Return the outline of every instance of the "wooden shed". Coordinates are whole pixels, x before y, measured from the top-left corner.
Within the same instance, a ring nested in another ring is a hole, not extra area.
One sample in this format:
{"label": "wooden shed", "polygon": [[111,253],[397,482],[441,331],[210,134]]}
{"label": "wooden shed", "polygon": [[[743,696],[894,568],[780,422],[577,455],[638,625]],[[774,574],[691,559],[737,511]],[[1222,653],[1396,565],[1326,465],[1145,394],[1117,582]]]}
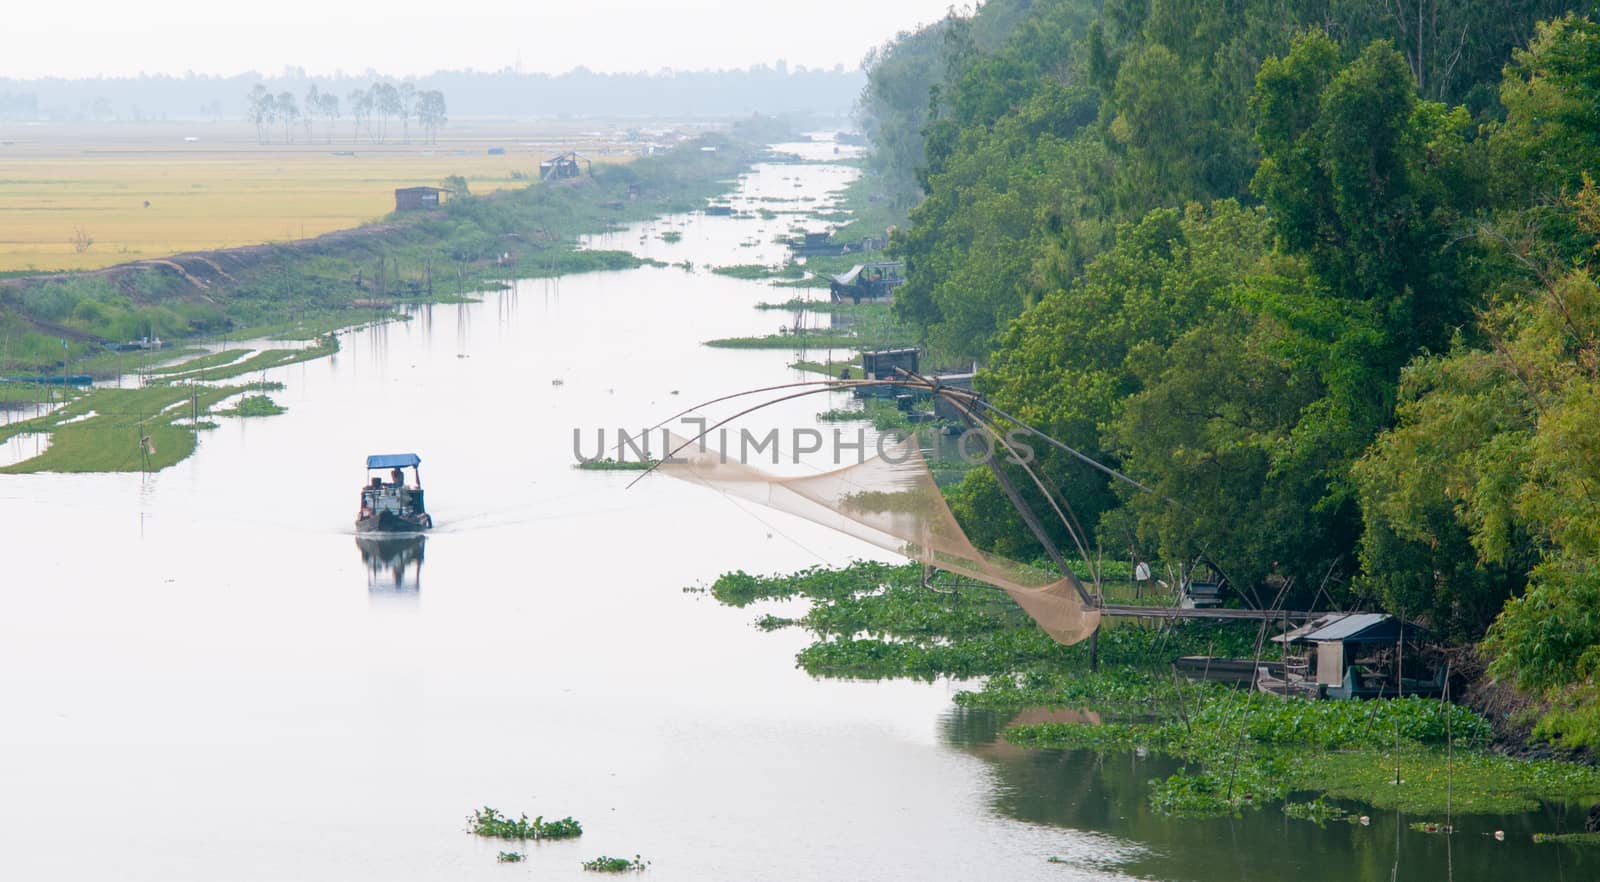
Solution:
{"label": "wooden shed", "polygon": [[569,151],[540,163],[540,177],[541,181],[571,179],[580,177],[584,171],[580,165],[580,159],[575,151]]}
{"label": "wooden shed", "polygon": [[439,209],[450,191],[443,188],[427,186],[419,186],[395,189],[395,208],[397,212]]}

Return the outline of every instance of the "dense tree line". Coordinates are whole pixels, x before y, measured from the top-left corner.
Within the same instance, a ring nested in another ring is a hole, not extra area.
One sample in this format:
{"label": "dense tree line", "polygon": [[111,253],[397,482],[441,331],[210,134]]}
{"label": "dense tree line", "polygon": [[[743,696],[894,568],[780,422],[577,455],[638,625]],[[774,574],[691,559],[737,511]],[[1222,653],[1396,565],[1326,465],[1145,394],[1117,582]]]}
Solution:
{"label": "dense tree line", "polygon": [[[1600,253],[1600,192],[1591,179],[1600,155],[1600,36],[1590,3],[1516,0],[1487,4],[1445,0],[993,0],[969,17],[950,17],[875,54],[863,102],[885,190],[917,182],[919,200],[892,245],[908,266],[895,306],[942,356],[983,361],[980,385],[1000,406],[1140,481],[1146,493],[1060,456],[1041,464],[1108,553],[1218,563],[1244,592],[1290,583],[1289,604],[1378,607],[1422,619],[1443,637],[1485,645],[1497,674],[1546,698],[1545,733],[1600,747],[1600,499],[1600,300],[1592,272]],[[979,539],[1017,555],[1031,553],[1026,531],[986,472],[973,472],[950,496]]]}

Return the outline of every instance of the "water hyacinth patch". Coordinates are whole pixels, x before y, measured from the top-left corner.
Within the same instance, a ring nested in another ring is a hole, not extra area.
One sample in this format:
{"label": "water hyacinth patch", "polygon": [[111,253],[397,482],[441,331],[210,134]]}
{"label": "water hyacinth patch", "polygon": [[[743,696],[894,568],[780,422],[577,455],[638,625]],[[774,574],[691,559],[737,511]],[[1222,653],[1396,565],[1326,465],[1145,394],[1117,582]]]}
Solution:
{"label": "water hyacinth patch", "polygon": [[633,859],[629,859],[606,856],[602,856],[582,863],[582,868],[588,871],[615,873],[634,871],[642,871],[648,867],[649,863],[636,854]]}
{"label": "water hyacinth patch", "polygon": [[468,817],[469,831],[479,836],[512,840],[537,840],[574,838],[582,835],[582,828],[579,822],[570,817],[545,823],[541,815],[531,820],[524,814],[514,820],[489,807],[476,810]]}

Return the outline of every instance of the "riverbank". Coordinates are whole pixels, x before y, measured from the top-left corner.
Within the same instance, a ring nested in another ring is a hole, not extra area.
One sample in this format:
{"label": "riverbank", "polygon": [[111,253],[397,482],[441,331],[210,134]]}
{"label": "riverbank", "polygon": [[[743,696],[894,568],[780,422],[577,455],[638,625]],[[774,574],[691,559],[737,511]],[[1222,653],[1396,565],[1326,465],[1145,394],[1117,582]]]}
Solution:
{"label": "riverbank", "polygon": [[0,371],[50,373],[56,365],[80,365],[104,352],[102,345],[153,335],[169,341],[220,336],[266,325],[314,322],[354,323],[406,300],[430,302],[501,284],[504,280],[636,267],[642,261],[625,251],[579,250],[578,236],[697,207],[727,187],[727,182],[766,154],[766,146],[791,134],[782,123],[759,117],[687,141],[667,151],[626,164],[605,164],[578,178],[478,196],[456,194],[439,210],[389,215],[380,222],[300,241],[191,253],[128,263],[90,272],[11,276],[0,281]]}
{"label": "riverbank", "polygon": [[[511,280],[641,267],[647,261],[625,251],[580,249],[578,237],[629,222],[697,209],[755,162],[769,156],[766,145],[790,134],[775,121],[756,118],[627,165],[603,165],[583,177],[479,197],[459,194],[438,211],[392,216],[383,222],[300,242],[179,255],[80,273],[0,279],[0,371],[46,377],[71,372],[104,380],[137,373],[139,389],[14,387],[18,401],[66,403],[46,414],[0,426],[0,440],[19,435],[50,434],[49,450],[0,471],[153,471],[173,465],[192,453],[214,407],[245,391],[217,381],[259,373],[337,351],[337,332],[400,317],[404,305],[460,301],[473,291],[499,287]],[[217,353],[190,344],[264,337],[316,340],[297,349],[271,348],[245,355]],[[177,343],[174,351],[110,352],[103,344],[144,334]],[[259,404],[244,414],[266,415],[272,409]]]}
{"label": "riverbank", "polygon": [[[1600,801],[1600,771],[1589,764],[1505,756],[1493,749],[1494,731],[1488,720],[1467,706],[1412,697],[1355,702],[1294,700],[1179,680],[1169,663],[1182,654],[1249,656],[1258,650],[1255,624],[1191,622],[1160,628],[1129,622],[1111,622],[1099,633],[1099,672],[1090,670],[1088,643],[1066,646],[1054,643],[1002,592],[981,586],[922,587],[920,566],[859,563],[840,569],[813,568],[785,576],[724,575],[707,589],[720,604],[755,608],[769,601],[808,601],[802,616],[763,614],[753,623],[762,630],[801,628],[812,640],[796,656],[796,665],[815,677],[857,679],[984,678],[982,687],[956,693],[956,705],[1012,720],[1002,728],[1005,741],[1029,749],[1088,751],[1105,755],[1160,754],[1180,761],[1179,772],[1148,782],[1146,802],[1155,813],[1193,818],[1273,810],[1320,822],[1357,819],[1348,803],[1424,817],[1443,827],[1460,814],[1522,814],[1550,802],[1585,807]],[[1040,710],[1079,712],[1073,721],[1038,722]]]}

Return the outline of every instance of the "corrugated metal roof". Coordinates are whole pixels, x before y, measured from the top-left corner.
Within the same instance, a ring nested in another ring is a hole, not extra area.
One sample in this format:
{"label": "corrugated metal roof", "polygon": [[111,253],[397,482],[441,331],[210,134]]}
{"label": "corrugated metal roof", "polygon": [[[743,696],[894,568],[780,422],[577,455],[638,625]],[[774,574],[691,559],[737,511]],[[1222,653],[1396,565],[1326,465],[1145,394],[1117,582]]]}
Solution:
{"label": "corrugated metal roof", "polygon": [[1273,642],[1286,643],[1298,642],[1306,638],[1308,634],[1347,618],[1349,614],[1337,613],[1319,617],[1308,622],[1283,634],[1270,638]]}
{"label": "corrugated metal roof", "polygon": [[416,466],[420,464],[420,457],[413,453],[403,454],[371,455],[367,456],[367,466],[368,470],[387,468]]}
{"label": "corrugated metal roof", "polygon": [[1372,613],[1362,613],[1347,616],[1335,622],[1331,622],[1316,630],[1304,635],[1304,640],[1319,642],[1347,640],[1358,636],[1363,632],[1371,628],[1388,622],[1392,617],[1388,614]]}

